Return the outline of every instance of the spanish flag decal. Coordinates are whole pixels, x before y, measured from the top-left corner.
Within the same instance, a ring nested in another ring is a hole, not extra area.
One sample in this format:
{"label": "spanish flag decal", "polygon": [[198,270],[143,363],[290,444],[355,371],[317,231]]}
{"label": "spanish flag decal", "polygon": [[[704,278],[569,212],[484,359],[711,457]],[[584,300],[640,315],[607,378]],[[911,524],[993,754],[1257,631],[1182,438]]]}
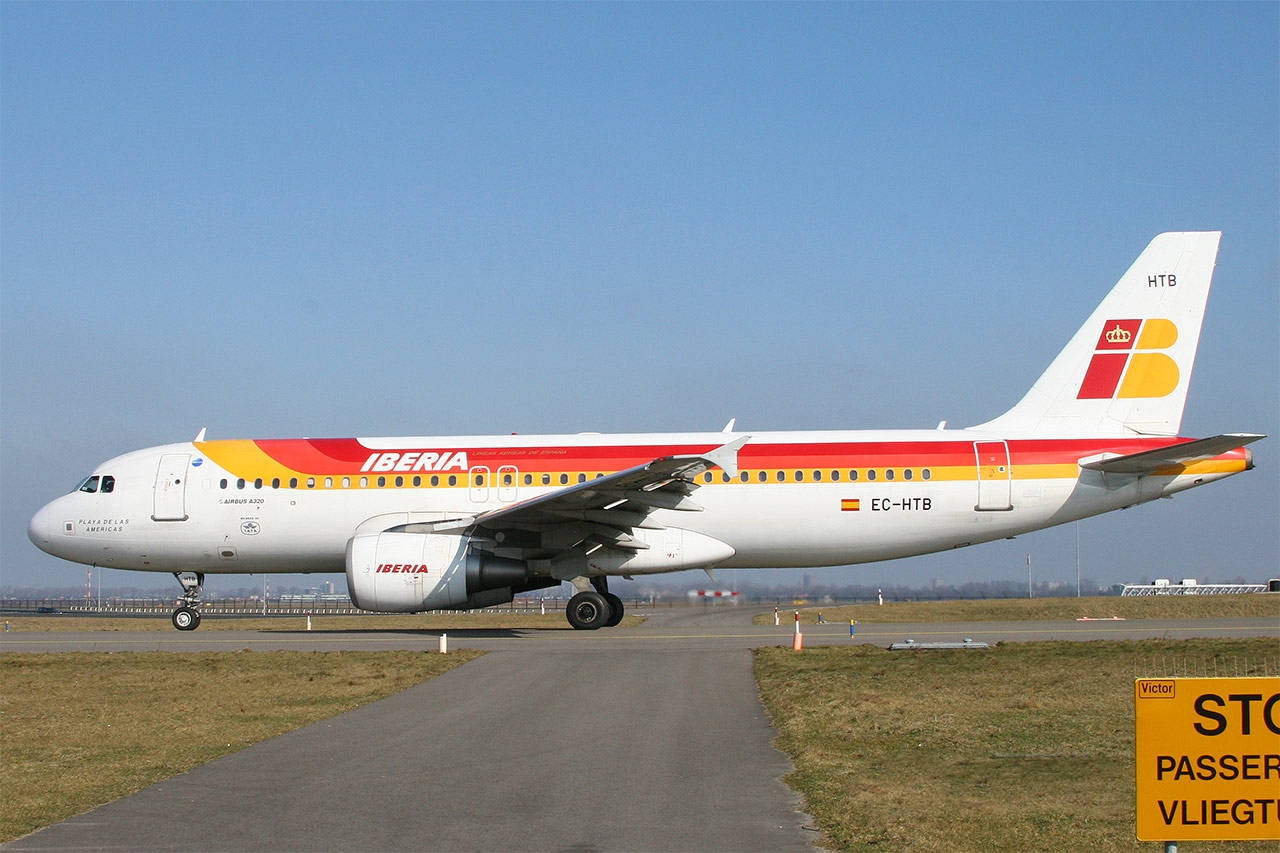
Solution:
{"label": "spanish flag decal", "polygon": [[860,511],[860,499],[841,499],[841,511]]}

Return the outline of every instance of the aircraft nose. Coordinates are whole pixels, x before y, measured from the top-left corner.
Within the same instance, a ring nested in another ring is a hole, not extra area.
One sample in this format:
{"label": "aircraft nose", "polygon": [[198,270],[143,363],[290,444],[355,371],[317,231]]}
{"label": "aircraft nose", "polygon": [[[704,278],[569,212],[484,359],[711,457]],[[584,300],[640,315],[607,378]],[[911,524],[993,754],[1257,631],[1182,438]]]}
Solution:
{"label": "aircraft nose", "polygon": [[28,536],[32,543],[41,550],[50,553],[51,541],[53,537],[54,513],[52,504],[47,504],[38,511],[31,519],[28,526]]}

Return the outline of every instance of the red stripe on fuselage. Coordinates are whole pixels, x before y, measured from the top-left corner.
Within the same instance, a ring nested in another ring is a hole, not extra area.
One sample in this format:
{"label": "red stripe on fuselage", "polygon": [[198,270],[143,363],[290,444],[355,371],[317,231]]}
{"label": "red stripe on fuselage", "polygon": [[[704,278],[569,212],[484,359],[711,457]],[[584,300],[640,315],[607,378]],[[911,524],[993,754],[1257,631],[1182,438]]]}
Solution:
{"label": "red stripe on fuselage", "polygon": [[[466,452],[469,467],[484,466],[494,470],[507,465],[529,472],[591,471],[610,472],[640,465],[665,456],[695,455],[712,451],[716,445],[702,444],[681,445],[557,446],[482,448],[451,446],[408,446],[371,449],[355,439],[273,439],[254,442],[261,450],[282,465],[305,474],[328,475],[356,474],[373,453],[439,453]],[[748,444],[738,453],[739,468],[760,469],[945,467],[975,465],[973,440],[932,441],[773,443]],[[1081,458],[1105,452],[1123,455],[1165,447],[1191,440],[1182,438],[1152,439],[1066,439],[1009,441],[1012,465],[1072,463]]]}

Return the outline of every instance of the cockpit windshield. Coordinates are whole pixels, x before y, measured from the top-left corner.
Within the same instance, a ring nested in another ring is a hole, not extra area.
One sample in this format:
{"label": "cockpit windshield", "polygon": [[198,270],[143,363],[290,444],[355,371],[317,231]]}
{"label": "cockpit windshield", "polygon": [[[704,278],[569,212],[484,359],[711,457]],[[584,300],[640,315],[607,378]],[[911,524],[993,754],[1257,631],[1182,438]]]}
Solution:
{"label": "cockpit windshield", "polygon": [[109,475],[94,475],[85,479],[79,486],[77,490],[80,492],[91,493],[110,493],[114,491],[115,480],[113,476]]}

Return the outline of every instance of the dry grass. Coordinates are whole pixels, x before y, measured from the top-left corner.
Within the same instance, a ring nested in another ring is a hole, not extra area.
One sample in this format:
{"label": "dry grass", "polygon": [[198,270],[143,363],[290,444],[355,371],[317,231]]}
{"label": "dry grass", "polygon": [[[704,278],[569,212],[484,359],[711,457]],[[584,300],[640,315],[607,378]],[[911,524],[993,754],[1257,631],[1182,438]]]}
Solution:
{"label": "dry grass", "polygon": [[[801,623],[815,623],[819,612],[829,623],[856,619],[860,624],[899,623],[1074,620],[1080,617],[1103,618],[1118,616],[1127,620],[1167,618],[1270,618],[1280,620],[1280,594],[1244,594],[1238,595],[1004,599],[909,602],[889,602],[884,605],[866,604],[801,608]],[[772,612],[755,617],[755,624],[772,624]],[[783,608],[788,615],[793,608]]]}
{"label": "dry grass", "polygon": [[3,745],[3,771],[0,775],[0,842],[10,840],[262,740],[396,693],[478,656],[480,652],[466,651],[445,655],[410,652],[241,652],[183,654],[163,653],[0,654],[0,741]]}
{"label": "dry grass", "polygon": [[[787,781],[802,792],[830,847],[852,851],[891,850],[940,851],[1045,850],[1064,846],[1095,851],[1145,849],[1134,840],[1133,679],[1158,659],[1176,658],[1196,668],[1280,669],[1280,649],[1274,639],[1002,644],[990,651],[891,652],[871,646],[811,649],[799,654],[774,647],[755,651],[755,669],[763,700],[780,734],[777,744],[792,757],[796,768]],[[1257,851],[1256,845],[1218,843],[1179,847],[1184,850]]]}
{"label": "dry grass", "polygon": [[[571,629],[561,608],[544,614],[526,613],[453,612],[434,614],[311,615],[312,629],[318,631],[443,631],[474,628],[499,630],[516,629]],[[102,631],[107,632],[174,631],[169,614],[133,617],[106,617],[71,615],[9,616],[0,617],[0,622],[9,621],[11,632],[61,632]],[[197,631],[305,631],[306,615],[266,616],[225,616],[205,614]],[[622,621],[623,626],[639,625],[644,618],[627,614]]]}

